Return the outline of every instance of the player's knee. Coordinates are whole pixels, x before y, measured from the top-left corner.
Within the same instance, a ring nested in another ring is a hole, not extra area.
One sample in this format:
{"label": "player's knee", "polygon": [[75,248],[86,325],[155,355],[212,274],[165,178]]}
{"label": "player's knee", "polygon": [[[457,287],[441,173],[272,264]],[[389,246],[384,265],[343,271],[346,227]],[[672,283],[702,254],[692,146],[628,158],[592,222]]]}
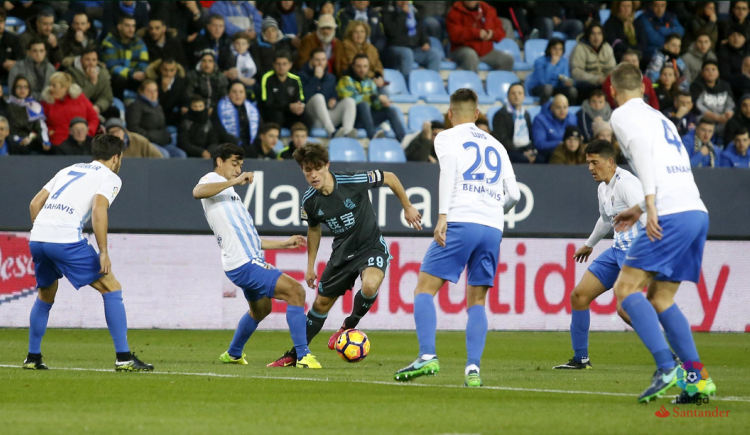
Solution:
{"label": "player's knee", "polygon": [[368,298],[368,299],[373,297],[377,295],[379,287],[379,285],[371,282],[363,282],[362,288],[361,290],[364,296]]}
{"label": "player's knee", "polygon": [[38,297],[41,301],[49,304],[53,304],[55,300],[55,292],[47,291],[41,291],[40,289]]}
{"label": "player's knee", "polygon": [[292,286],[290,293],[289,300],[287,301],[290,305],[299,306],[304,306],[306,293],[302,285],[297,282],[295,282]]}
{"label": "player's knee", "polygon": [[265,309],[265,307],[261,308],[257,308],[254,310],[249,310],[249,314],[256,322],[260,322],[266,318],[270,313],[270,303],[269,305],[269,309]]}
{"label": "player's knee", "polygon": [[582,290],[577,285],[571,293],[570,298],[571,303],[571,307],[576,310],[583,310],[588,308],[591,302],[590,297]]}

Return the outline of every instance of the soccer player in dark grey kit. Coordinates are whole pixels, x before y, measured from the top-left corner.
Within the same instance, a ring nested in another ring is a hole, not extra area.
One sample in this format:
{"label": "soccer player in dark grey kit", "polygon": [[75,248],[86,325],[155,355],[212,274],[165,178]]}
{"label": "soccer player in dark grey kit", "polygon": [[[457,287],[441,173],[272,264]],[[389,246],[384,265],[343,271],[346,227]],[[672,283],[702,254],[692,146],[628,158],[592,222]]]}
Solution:
{"label": "soccer player in dark grey kit", "polygon": [[[336,341],[343,331],[354,328],[374,303],[391,257],[386,243],[378,226],[375,213],[368,195],[368,190],[388,185],[404,207],[404,217],[408,224],[421,231],[421,215],[411,204],[396,174],[379,170],[344,172],[329,172],[330,163],[327,149],[319,144],[308,143],[294,152],[294,159],[300,166],[310,187],[303,196],[301,211],[302,219],[308,221],[308,262],[305,279],[309,287],[314,288],[316,278],[315,262],[322,235],[321,223],[325,223],[334,235],[333,251],[317,286],[318,295],[307,315],[307,344],[320,332],[331,308],[338,298],[353,287],[358,276],[362,278],[362,287],[354,297],[352,314],[346,318],[340,329],[329,338],[328,349],[334,349]],[[297,360],[293,349],[267,366],[272,367],[294,366]]]}

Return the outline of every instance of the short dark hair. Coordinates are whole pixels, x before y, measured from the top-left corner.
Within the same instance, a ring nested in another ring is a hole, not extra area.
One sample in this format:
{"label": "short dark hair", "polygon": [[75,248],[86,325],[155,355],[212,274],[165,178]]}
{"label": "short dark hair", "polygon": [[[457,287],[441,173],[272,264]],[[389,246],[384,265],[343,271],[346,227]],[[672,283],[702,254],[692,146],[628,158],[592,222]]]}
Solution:
{"label": "short dark hair", "polygon": [[609,141],[600,139],[596,139],[591,142],[586,146],[585,150],[585,154],[598,154],[605,158],[615,158],[615,150],[613,144]]}
{"label": "short dark hair", "polygon": [[86,17],[89,22],[91,22],[91,18],[89,16],[85,11],[81,10],[79,10],[73,14],[73,18],[74,17],[82,15]]}
{"label": "short dark hair", "polygon": [[311,59],[318,53],[322,53],[326,54],[326,58],[327,56],[325,50],[319,47],[313,49],[310,54],[310,59]]}
{"label": "short dark hair", "polygon": [[623,56],[628,55],[634,55],[640,60],[642,56],[642,54],[640,51],[630,48],[628,48],[623,54]]}
{"label": "short dark hair", "polygon": [[551,38],[549,41],[545,50],[545,56],[551,56],[551,50],[553,46],[558,45],[562,45],[563,49],[563,54],[565,51],[565,44],[563,40],[558,38]]}
{"label": "short dark hair", "polygon": [[360,53],[356,55],[355,56],[352,60],[352,63],[350,64],[354,65],[358,59],[367,59],[369,64],[369,58],[366,54],[362,53]]}
{"label": "short dark hair", "polygon": [[138,92],[143,92],[146,88],[148,85],[153,84],[157,86],[158,89],[158,85],[156,81],[152,79],[146,79],[144,80],[143,80],[138,88]]}
{"label": "short dark hair", "polygon": [[485,125],[489,128],[489,123],[487,119],[482,118],[478,118],[475,122],[475,124],[476,126]]}
{"label": "short dark hair", "polygon": [[735,132],[734,136],[736,139],[736,137],[741,135],[748,134],[749,132],[747,128],[743,126],[741,127],[739,127]]}
{"label": "short dark hair", "polygon": [[206,101],[201,95],[195,94],[191,97],[190,101],[190,105],[192,105],[192,103],[199,102],[203,102],[205,105]]}
{"label": "short dark hair", "polygon": [[287,59],[290,62],[292,62],[292,55],[286,50],[277,50],[274,56],[274,62],[278,59],[283,58]]}
{"label": "short dark hair", "polygon": [[664,38],[664,45],[672,41],[670,40],[677,39],[681,41],[681,36],[677,33],[673,33],[668,35]]}
{"label": "short dark hair", "polygon": [[601,97],[606,99],[606,96],[602,89],[598,88],[595,88],[591,93],[589,99],[590,100],[595,97]]}
{"label": "short dark hair", "polygon": [[124,144],[123,140],[116,136],[108,134],[96,135],[92,142],[92,156],[94,160],[109,161],[114,155],[121,155],[124,148]]}
{"label": "short dark hair", "polygon": [[168,26],[167,20],[165,18],[158,16],[153,16],[155,17],[150,17],[148,21],[149,21],[149,23],[153,21],[158,21],[162,23],[162,25],[167,26]]}
{"label": "short dark hair", "polygon": [[588,41],[594,28],[599,28],[602,33],[603,34],[604,34],[604,30],[602,25],[598,20],[594,20],[596,21],[592,21],[584,30],[583,40]]}
{"label": "short dark hair", "polygon": [[31,38],[26,47],[26,50],[31,50],[32,45],[36,45],[40,44],[45,45],[45,50],[46,48],[46,44],[44,40],[39,36],[35,36]]}
{"label": "short dark hair", "polygon": [[85,47],[81,53],[81,57],[85,56],[92,53],[96,53],[98,59],[98,49],[94,44],[89,44],[86,48]]}
{"label": "short dark hair", "polygon": [[698,124],[702,124],[714,126],[716,125],[716,122],[708,118],[704,117],[702,117],[699,122]]}
{"label": "short dark hair", "polygon": [[218,159],[221,158],[224,162],[233,156],[236,156],[238,160],[244,160],[244,152],[242,148],[238,146],[231,143],[225,143],[218,146],[212,155],[213,165],[215,169],[218,165]]}
{"label": "short dark hair", "polygon": [[298,148],[294,151],[293,156],[298,165],[302,167],[306,164],[312,165],[316,170],[329,163],[329,154],[327,148],[321,144],[308,142],[306,144]]}
{"label": "short dark hair", "polygon": [[45,8],[40,10],[37,14],[34,21],[38,21],[42,18],[50,18],[50,17],[54,19],[54,13],[49,9]]}
{"label": "short dark hair", "polygon": [[271,122],[265,122],[267,123],[263,123],[259,129],[258,133],[259,135],[263,135],[267,133],[269,131],[273,129],[279,130],[280,133],[281,128],[279,124]]}
{"label": "short dark hair", "polygon": [[462,88],[455,91],[450,97],[450,104],[456,103],[460,103],[469,102],[477,104],[478,98],[476,92],[471,89],[467,88]]}
{"label": "short dark hair", "polygon": [[238,40],[239,39],[244,39],[249,43],[251,43],[252,42],[248,34],[244,32],[237,32],[231,38],[233,42]]}
{"label": "short dark hair", "polygon": [[135,18],[133,15],[125,14],[121,14],[123,15],[119,15],[117,20],[117,24],[121,24],[126,20],[134,20],[135,22]]}
{"label": "short dark hair", "polygon": [[717,67],[717,70],[719,67],[718,62],[715,60],[709,59],[704,61],[701,67],[701,71],[703,71],[704,68],[709,65],[713,65]]}
{"label": "short dark hair", "polygon": [[225,22],[225,17],[217,13],[213,13],[208,16],[208,22],[212,21],[213,20],[219,20],[223,22]]}
{"label": "short dark hair", "polygon": [[508,89],[508,94],[512,88],[517,86],[521,87],[524,91],[524,94],[526,90],[523,84],[519,82],[511,84],[509,88]]}
{"label": "short dark hair", "polygon": [[691,97],[692,100],[692,95],[689,91],[685,90],[679,90],[677,94],[676,93],[676,97]]}

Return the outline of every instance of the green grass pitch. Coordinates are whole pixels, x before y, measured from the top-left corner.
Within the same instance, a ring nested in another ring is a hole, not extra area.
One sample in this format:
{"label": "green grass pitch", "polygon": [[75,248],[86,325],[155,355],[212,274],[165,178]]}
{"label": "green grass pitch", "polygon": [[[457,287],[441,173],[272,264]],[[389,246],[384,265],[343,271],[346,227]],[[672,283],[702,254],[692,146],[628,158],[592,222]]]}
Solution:
{"label": "green grass pitch", "polygon": [[[43,343],[44,359],[51,370],[38,372],[19,369],[27,347],[27,329],[0,329],[0,434],[327,434],[660,434],[746,434],[750,425],[750,339],[744,334],[695,334],[703,362],[718,387],[718,396],[706,405],[673,405],[666,397],[646,405],[637,404],[636,397],[648,385],[654,362],[634,333],[591,333],[590,346],[593,371],[552,371],[551,366],[565,362],[571,355],[568,332],[489,332],[481,371],[486,388],[470,389],[462,387],[465,358],[464,334],[460,332],[438,332],[437,340],[441,371],[437,377],[421,378],[408,385],[393,383],[391,374],[416,358],[417,344],[415,332],[368,332],[373,345],[369,357],[358,364],[347,364],[325,346],[329,331],[317,338],[310,347],[323,365],[323,370],[269,369],[264,365],[279,356],[292,343],[287,332],[258,331],[246,346],[250,366],[223,365],[217,360],[231,339],[233,331],[201,331],[131,330],[128,337],[133,350],[157,368],[154,374],[113,372],[114,352],[107,330],[49,329]],[[730,410],[728,418],[654,416],[663,404],[671,412],[677,406],[682,410]],[[673,397],[680,391],[676,387],[669,392]]]}

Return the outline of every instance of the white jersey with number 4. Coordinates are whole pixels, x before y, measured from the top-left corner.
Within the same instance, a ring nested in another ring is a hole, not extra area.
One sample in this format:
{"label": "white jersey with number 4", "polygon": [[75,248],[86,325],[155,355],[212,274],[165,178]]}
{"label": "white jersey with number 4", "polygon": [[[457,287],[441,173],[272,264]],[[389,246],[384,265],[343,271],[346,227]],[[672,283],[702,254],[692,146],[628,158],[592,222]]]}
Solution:
{"label": "white jersey with number 4", "polygon": [[[202,204],[206,218],[217,239],[222,251],[222,263],[224,271],[231,271],[253,260],[263,260],[264,256],[261,246],[261,240],[248,211],[245,207],[240,197],[232,186],[211,197],[201,199]],[[199,184],[207,184],[227,181],[224,177],[214,172],[210,172],[200,179]]]}
{"label": "white jersey with number 4", "polygon": [[460,222],[475,223],[504,230],[504,208],[505,196],[503,180],[510,178],[516,178],[506,150],[495,138],[481,130],[472,123],[464,123],[439,133],[435,138],[434,145],[440,165],[439,214],[447,214],[447,222]]}
{"label": "white jersey with number 4", "polygon": [[120,178],[106,166],[96,160],[90,163],[79,163],[60,170],[42,189],[51,193],[34,221],[30,241],[57,243],[73,243],[83,240],[82,231],[84,225],[91,216],[94,197],[98,194],[104,196],[111,205],[121,188],[122,183]]}
{"label": "white jersey with number 4", "polygon": [[631,99],[613,112],[610,121],[623,153],[641,182],[645,196],[655,194],[655,202],[659,216],[695,210],[707,212],[701,198],[691,170],[690,158],[673,123],[660,112],[652,108],[641,99]]}

